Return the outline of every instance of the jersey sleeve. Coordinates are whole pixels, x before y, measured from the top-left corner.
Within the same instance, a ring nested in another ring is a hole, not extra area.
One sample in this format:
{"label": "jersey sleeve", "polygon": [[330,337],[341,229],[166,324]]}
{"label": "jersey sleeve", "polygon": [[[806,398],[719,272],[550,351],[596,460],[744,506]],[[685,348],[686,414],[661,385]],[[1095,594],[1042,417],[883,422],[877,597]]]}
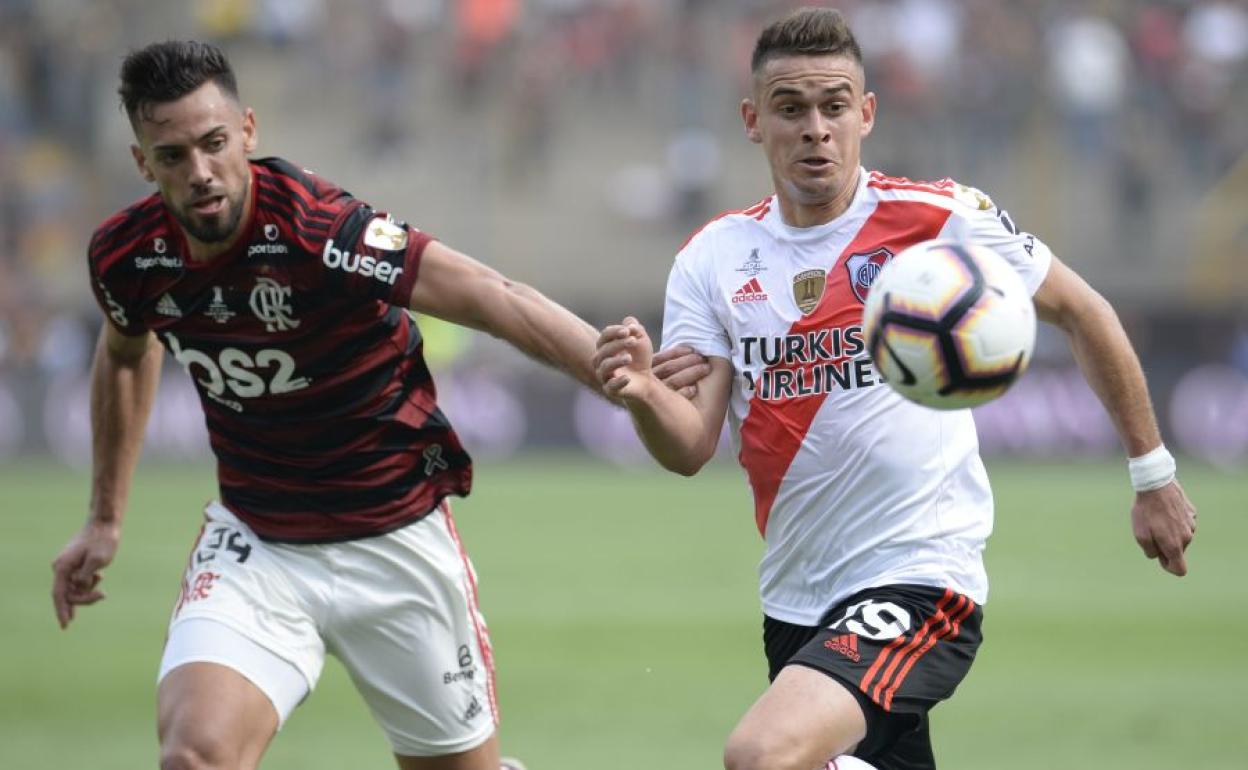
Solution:
{"label": "jersey sleeve", "polygon": [[662,339],[662,348],[666,349],[679,344],[686,344],[704,355],[732,359],[731,341],[725,327],[716,314],[711,282],[712,274],[698,249],[699,241],[695,240],[678,254],[669,276],[666,293]]}
{"label": "jersey sleeve", "polygon": [[127,295],[116,286],[111,289],[105,272],[101,270],[102,258],[99,232],[93,237],[88,250],[89,283],[97,303],[110,323],[122,334],[128,336],[141,336],[149,330],[142,322],[136,308],[128,307],[126,303]]}
{"label": "jersey sleeve", "polygon": [[1053,254],[1045,243],[1030,233],[1020,230],[1007,212],[993,204],[987,196],[972,188],[963,188],[972,194],[975,204],[961,207],[961,225],[964,229],[960,236],[969,241],[989,247],[1008,261],[1017,271],[1029,291],[1034,294],[1043,282],[1052,263]]}
{"label": "jersey sleeve", "polygon": [[434,239],[422,231],[358,201],[353,201],[335,217],[320,251],[327,286],[350,296],[377,300],[404,307],[408,305],[425,247]]}

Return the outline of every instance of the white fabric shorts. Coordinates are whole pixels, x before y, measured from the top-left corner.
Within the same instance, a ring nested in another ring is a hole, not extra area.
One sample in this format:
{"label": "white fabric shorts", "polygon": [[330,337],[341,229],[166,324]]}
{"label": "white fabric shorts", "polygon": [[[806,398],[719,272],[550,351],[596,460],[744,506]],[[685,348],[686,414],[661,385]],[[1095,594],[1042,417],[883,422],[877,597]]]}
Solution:
{"label": "white fabric shorts", "polygon": [[463,549],[446,503],[419,521],[386,535],[337,543],[310,545],[264,542],[218,501],[205,508],[205,524],[194,545],[171,620],[159,679],[181,664],[206,661],[231,667],[253,682],[273,702],[281,723],[316,684],[327,652],[340,659],[397,754],[408,756],[434,756],[465,751],[487,741],[498,723],[492,653],[485,622],[478,608],[475,572]]}

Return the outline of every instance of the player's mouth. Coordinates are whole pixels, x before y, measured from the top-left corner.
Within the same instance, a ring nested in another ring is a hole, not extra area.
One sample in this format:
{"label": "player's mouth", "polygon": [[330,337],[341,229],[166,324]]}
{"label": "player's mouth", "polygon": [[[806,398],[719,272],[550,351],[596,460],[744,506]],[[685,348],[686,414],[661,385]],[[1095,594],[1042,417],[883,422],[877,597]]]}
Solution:
{"label": "player's mouth", "polygon": [[199,199],[193,202],[190,207],[194,211],[199,214],[205,216],[211,216],[222,212],[226,205],[226,197],[223,195],[215,195]]}
{"label": "player's mouth", "polygon": [[798,165],[811,170],[824,170],[830,168],[833,164],[830,159],[814,156],[799,159]]}

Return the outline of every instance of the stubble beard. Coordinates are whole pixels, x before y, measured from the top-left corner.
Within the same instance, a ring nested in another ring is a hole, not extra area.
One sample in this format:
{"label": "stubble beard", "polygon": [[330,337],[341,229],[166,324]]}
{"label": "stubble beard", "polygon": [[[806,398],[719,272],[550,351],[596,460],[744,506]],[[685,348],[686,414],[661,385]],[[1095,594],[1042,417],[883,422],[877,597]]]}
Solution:
{"label": "stubble beard", "polygon": [[207,244],[218,244],[229,240],[235,233],[240,224],[244,208],[241,195],[238,200],[226,197],[226,208],[220,225],[215,221],[223,215],[218,215],[208,222],[196,221],[195,215],[187,208],[171,209],[175,218],[186,232],[197,241]]}

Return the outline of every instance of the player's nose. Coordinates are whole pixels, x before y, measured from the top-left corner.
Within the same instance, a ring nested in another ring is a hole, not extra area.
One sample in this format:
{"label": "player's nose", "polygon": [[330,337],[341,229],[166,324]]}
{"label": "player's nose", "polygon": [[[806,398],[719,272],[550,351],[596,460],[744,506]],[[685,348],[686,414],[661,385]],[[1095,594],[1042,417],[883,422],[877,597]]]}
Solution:
{"label": "player's nose", "polygon": [[195,187],[208,186],[213,182],[213,171],[208,156],[204,153],[197,150],[192,150],[189,157],[190,165],[190,183]]}
{"label": "player's nose", "polygon": [[829,141],[831,137],[830,127],[828,121],[816,109],[807,120],[802,131],[802,141],[812,143],[825,143]]}

